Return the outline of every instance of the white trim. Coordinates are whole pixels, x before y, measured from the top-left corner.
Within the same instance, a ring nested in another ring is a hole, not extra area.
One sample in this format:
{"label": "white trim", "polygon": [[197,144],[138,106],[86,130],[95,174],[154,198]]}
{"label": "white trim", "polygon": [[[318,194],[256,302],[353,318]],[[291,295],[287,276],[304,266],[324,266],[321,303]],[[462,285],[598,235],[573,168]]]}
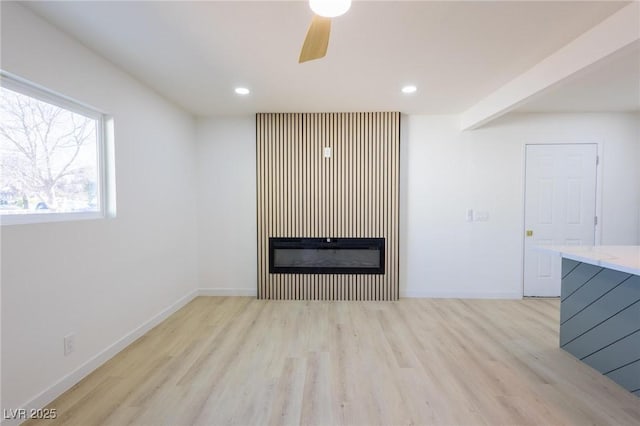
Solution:
{"label": "white trim", "polygon": [[[50,403],[131,344],[198,296],[256,296],[257,292],[255,288],[200,288],[190,292],[115,342],[49,387],[42,392],[20,406],[28,412],[32,409],[40,409]],[[437,298],[492,299],[522,299],[520,294],[508,292],[489,293],[463,292],[452,292],[401,290],[400,298]],[[23,419],[2,419],[0,423],[4,426],[16,426],[23,422]]]}
{"label": "white trim", "polygon": [[0,224],[3,226],[20,225],[41,223],[89,220],[103,219],[105,216],[102,212],[98,211],[92,212],[77,212],[55,213],[32,213],[4,214],[0,215]]}
{"label": "white trim", "polygon": [[4,226],[54,222],[101,219],[115,216],[115,185],[113,149],[113,135],[106,133],[113,128],[112,118],[96,108],[50,90],[42,86],[0,69],[0,86],[7,89],[49,104],[55,105],[73,113],[82,115],[96,121],[96,165],[97,179],[96,198],[98,202],[98,210],[86,212],[29,212],[6,210],[0,217],[0,225]]}
{"label": "white trim", "polygon": [[462,291],[458,292],[454,291],[453,292],[447,291],[401,290],[400,295],[401,298],[444,298],[467,299],[522,299],[522,295],[517,292],[468,292]]}
{"label": "white trim", "polygon": [[112,218],[116,217],[116,185],[115,162],[115,144],[114,137],[115,133],[113,116],[105,115],[102,121],[103,129],[102,138],[102,158],[101,162],[103,182],[101,186],[102,191],[103,213],[106,218]]}
{"label": "white trim", "polygon": [[0,86],[5,87],[8,89],[66,109],[78,114],[83,115],[96,120],[100,119],[106,113],[99,109],[49,89],[43,86],[0,69]]}
{"label": "white trim", "polygon": [[602,245],[603,201],[603,188],[604,152],[605,142],[594,142],[597,146],[597,150],[596,179],[596,215],[598,219],[595,225],[595,230],[594,245]]}
{"label": "white trim", "polygon": [[638,15],[640,11],[640,2],[633,1],[584,33],[522,74],[496,90],[459,115],[461,130],[471,130],[476,129],[524,104],[535,96],[541,94],[559,84],[599,61],[610,59],[612,55],[625,49],[631,49],[640,44],[640,34],[638,30]]}
{"label": "white trim", "polygon": [[596,164],[596,178],[595,211],[598,221],[594,226],[594,245],[600,245],[602,234],[602,216],[603,208],[602,204],[603,186],[603,151],[604,143],[596,141],[559,141],[555,142],[543,141],[532,141],[523,143],[522,148],[522,162],[521,201],[521,238],[522,238],[520,259],[521,293],[520,297],[524,297],[524,280],[526,227],[526,211],[525,207],[526,199],[526,160],[527,146],[532,145],[596,145],[598,160]]}
{"label": "white trim", "polygon": [[198,296],[249,296],[253,297],[257,296],[257,288],[198,288]]}
{"label": "white trim", "polygon": [[[193,290],[121,338],[68,374],[36,396],[19,407],[26,409],[27,413],[32,409],[41,409],[54,400],[110,359],[116,355],[140,337],[149,331],[199,295],[198,290]],[[1,423],[4,426],[12,426],[20,424],[25,419],[3,419]]]}

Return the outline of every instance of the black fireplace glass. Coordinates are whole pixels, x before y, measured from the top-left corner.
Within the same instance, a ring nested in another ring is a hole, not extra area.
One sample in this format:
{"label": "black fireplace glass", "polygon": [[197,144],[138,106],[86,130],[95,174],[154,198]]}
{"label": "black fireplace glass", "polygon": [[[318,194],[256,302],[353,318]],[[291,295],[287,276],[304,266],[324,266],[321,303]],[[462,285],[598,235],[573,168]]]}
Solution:
{"label": "black fireplace glass", "polygon": [[269,273],[328,274],[384,274],[384,238],[269,238]]}

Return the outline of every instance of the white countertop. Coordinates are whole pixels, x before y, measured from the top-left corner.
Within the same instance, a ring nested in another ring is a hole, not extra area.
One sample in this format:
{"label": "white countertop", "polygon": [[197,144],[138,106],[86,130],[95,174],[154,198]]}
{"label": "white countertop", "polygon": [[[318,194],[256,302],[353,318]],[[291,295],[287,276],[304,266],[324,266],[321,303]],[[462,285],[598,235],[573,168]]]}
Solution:
{"label": "white countertop", "polygon": [[539,246],[538,249],[559,253],[562,257],[611,269],[636,275],[640,275],[640,246]]}

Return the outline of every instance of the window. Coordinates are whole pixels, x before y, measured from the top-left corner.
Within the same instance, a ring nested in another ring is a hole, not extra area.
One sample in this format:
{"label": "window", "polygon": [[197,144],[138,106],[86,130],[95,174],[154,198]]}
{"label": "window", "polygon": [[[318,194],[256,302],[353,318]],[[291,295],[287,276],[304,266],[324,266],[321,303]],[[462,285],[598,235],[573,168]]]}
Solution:
{"label": "window", "polygon": [[105,119],[102,113],[3,73],[1,77],[0,98],[0,218],[3,224],[10,224],[103,217],[105,210],[104,139]]}

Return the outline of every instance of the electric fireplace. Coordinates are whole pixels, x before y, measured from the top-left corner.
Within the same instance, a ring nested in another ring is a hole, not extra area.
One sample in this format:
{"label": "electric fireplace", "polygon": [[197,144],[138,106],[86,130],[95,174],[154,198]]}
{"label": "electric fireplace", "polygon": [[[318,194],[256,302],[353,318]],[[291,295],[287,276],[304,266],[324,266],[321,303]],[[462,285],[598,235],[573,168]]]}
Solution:
{"label": "electric fireplace", "polygon": [[269,273],[276,274],[280,273],[293,274],[385,274],[385,238],[269,238]]}

